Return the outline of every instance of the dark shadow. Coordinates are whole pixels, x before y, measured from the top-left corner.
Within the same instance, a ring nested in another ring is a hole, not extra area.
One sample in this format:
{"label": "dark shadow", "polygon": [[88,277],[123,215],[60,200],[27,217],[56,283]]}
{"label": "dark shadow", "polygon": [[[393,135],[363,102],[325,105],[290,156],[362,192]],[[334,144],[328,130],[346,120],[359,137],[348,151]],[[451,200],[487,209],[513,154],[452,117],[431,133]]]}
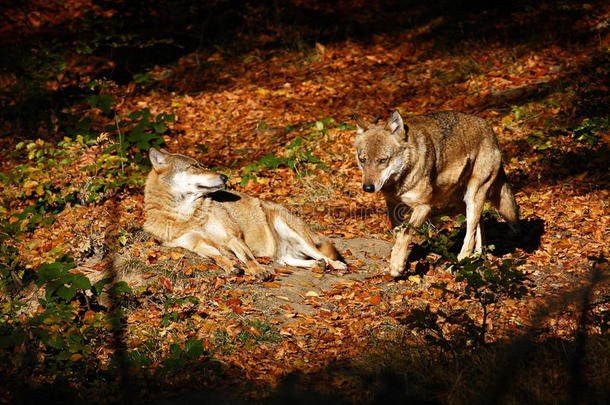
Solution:
{"label": "dark shadow", "polygon": [[[608,263],[602,258],[597,258],[587,284],[548,298],[534,313],[531,325],[523,328],[510,339],[494,344],[471,347],[464,345],[444,349],[431,343],[414,346],[371,336],[371,350],[352,359],[334,360],[321,369],[306,373],[294,372],[283,377],[277,387],[258,388],[257,393],[266,393],[257,403],[280,404],[308,404],[315,403],[342,404],[353,403],[386,404],[390,403],[433,404],[452,403],[453,395],[460,395],[461,402],[474,404],[507,403],[549,403],[542,399],[552,394],[553,402],[568,403],[607,403],[610,393],[598,374],[609,373],[603,357],[608,341],[607,336],[585,332],[595,321],[589,314],[595,296],[593,292],[608,282]],[[253,402],[240,395],[255,388],[240,369],[225,370],[225,374],[205,359],[199,359],[174,370],[182,382],[179,387],[166,380],[164,372],[152,374],[131,368],[134,373],[127,387],[122,384],[113,391],[116,396],[109,396],[104,390],[113,385],[112,379],[89,393],[89,397],[71,390],[60,374],[53,384],[34,386],[23,380],[21,394],[14,403],[30,404],[39,401],[50,404],[127,403],[177,404],[190,403],[211,403],[244,404]],[[554,313],[563,311],[574,303],[578,309],[579,324],[575,339],[545,338],[546,319]],[[130,389],[132,396],[125,396],[125,389]]]}
{"label": "dark shadow", "polygon": [[215,201],[220,202],[233,202],[241,200],[240,196],[234,193],[232,193],[228,191],[220,190],[222,191],[217,191],[206,195],[205,198],[210,198]]}
{"label": "dark shadow", "polygon": [[[533,252],[539,248],[541,243],[541,238],[544,233],[545,221],[539,218],[521,219],[519,223],[521,229],[519,233],[513,233],[506,222],[499,220],[495,217],[487,217],[482,219],[482,224],[486,239],[486,246],[493,245],[494,247],[491,253],[498,258],[510,253],[514,253],[518,248],[528,253]],[[431,253],[431,250],[423,247],[416,242],[413,246],[408,258],[408,262],[418,262],[415,270],[416,274],[424,275],[428,269],[428,263],[420,263]],[[453,245],[449,248],[449,252],[454,254],[457,257],[461,249],[466,232],[464,223],[454,238],[451,238],[448,230],[439,231],[453,241]]]}
{"label": "dark shadow", "polygon": [[544,233],[545,223],[541,218],[521,219],[519,223],[521,230],[516,234],[511,231],[507,223],[494,218],[488,218],[483,223],[486,240],[488,245],[493,244],[494,248],[492,252],[493,255],[499,257],[509,253],[513,253],[517,248],[529,253],[533,252],[540,247],[541,238]]}

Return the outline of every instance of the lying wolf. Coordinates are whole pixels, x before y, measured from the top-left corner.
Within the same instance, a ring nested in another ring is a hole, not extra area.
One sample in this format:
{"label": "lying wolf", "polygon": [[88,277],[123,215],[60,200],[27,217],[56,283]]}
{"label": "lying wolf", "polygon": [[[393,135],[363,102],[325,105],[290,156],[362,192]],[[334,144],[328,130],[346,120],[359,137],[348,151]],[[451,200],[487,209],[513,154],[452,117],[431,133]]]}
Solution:
{"label": "lying wolf", "polygon": [[[502,166],[501,152],[491,127],[486,121],[475,116],[449,111],[422,116],[407,117],[404,121],[398,112],[394,112],[385,126],[364,122],[356,117],[357,131],[355,146],[358,164],[362,172],[363,191],[372,193],[381,190],[385,198],[389,216],[393,227],[397,227],[395,243],[392,250],[389,271],[392,276],[397,277],[402,273],[408,256],[414,227],[421,226],[430,214],[431,206],[453,200],[465,209],[467,221],[466,235],[458,259],[462,259],[472,254],[476,235],[476,252],[480,254],[484,240],[483,231],[480,224],[480,217],[486,200],[490,201],[515,232],[518,231],[518,207]],[[407,207],[413,208],[408,227],[401,226]]]}
{"label": "lying wolf", "polygon": [[245,272],[260,279],[267,279],[272,276],[254,258],[260,256],[274,257],[280,264],[301,267],[311,267],[317,264],[328,264],[337,269],[345,269],[346,265],[332,244],[326,242],[318,243],[319,238],[298,218],[279,205],[236,192],[219,191],[227,180],[227,176],[207,170],[193,158],[150,148],[149,155],[152,165],[145,187],[145,206],[146,220],[143,229],[168,246],[181,247],[213,260],[228,273],[233,274],[238,271],[233,255],[246,266]]}

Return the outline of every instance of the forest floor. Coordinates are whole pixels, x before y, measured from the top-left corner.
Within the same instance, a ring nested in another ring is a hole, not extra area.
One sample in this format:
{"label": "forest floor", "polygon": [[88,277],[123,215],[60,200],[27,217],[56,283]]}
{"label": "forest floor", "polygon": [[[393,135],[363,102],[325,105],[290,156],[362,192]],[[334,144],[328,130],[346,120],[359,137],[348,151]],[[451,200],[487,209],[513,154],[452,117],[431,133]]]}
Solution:
{"label": "forest floor", "polygon": [[[4,402],[39,399],[81,401],[153,400],[162,403],[191,401],[342,402],[380,402],[388,399],[432,403],[542,403],[603,401],[608,398],[610,367],[608,263],[610,232],[609,152],[610,9],[604,1],[581,4],[550,2],[539,5],[457,10],[347,2],[332,7],[320,2],[291,1],[282,6],[243,2],[235,12],[215,2],[200,31],[185,23],[186,37],[200,45],[183,46],[181,36],[144,42],[146,23],[157,24],[164,10],[147,14],[122,3],[42,2],[5,10],[7,24],[0,30],[7,68],[1,72],[0,159],[1,289],[0,353]],[[505,167],[520,208],[522,233],[515,237],[491,209],[484,212],[489,251],[468,266],[451,261],[463,238],[463,216],[449,207],[436,210],[420,236],[404,275],[395,280],[385,273],[393,239],[382,195],[363,193],[352,144],[356,134],[352,114],[386,120],[394,109],[406,116],[450,109],[475,114],[490,121],[502,148]],[[227,187],[282,204],[335,244],[348,263],[348,270],[291,268],[260,258],[274,272],[274,279],[263,283],[247,276],[228,277],[214,264],[184,250],[165,248],[143,231],[143,180],[150,169],[146,153],[151,145],[186,154],[229,176]],[[227,22],[225,37],[202,45],[205,31]],[[117,27],[124,21],[135,21],[134,36],[119,36]],[[101,26],[117,29],[116,36],[95,31]],[[178,25],[174,16],[159,35]],[[203,12],[192,5],[184,19]]]}

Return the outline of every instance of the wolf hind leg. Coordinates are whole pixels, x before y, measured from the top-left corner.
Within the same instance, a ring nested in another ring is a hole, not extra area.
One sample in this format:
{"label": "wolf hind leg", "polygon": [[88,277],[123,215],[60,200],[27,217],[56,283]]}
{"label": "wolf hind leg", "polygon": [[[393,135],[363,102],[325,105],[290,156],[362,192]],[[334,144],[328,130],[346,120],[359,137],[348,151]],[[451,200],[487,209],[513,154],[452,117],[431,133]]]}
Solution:
{"label": "wolf hind leg", "polygon": [[464,197],[464,201],[466,205],[466,216],[467,228],[462,248],[458,256],[458,261],[471,255],[476,241],[477,251],[482,251],[483,237],[482,228],[480,224],[480,220],[484,205],[487,192],[490,186],[489,179],[481,183],[478,178],[472,178],[469,183]]}
{"label": "wolf hind leg", "polygon": [[329,264],[335,269],[339,270],[343,270],[347,268],[347,263],[346,265],[345,260],[339,252],[332,243],[325,241],[316,245],[316,247],[325,258],[324,260]]}
{"label": "wolf hind leg", "polygon": [[309,237],[302,235],[289,225],[284,218],[277,216],[273,222],[273,226],[278,236],[278,262],[290,265],[294,265],[298,267],[312,267],[317,265],[317,261],[322,261],[336,269],[341,270],[347,268],[346,264],[340,261],[326,255],[315,246]]}
{"label": "wolf hind leg", "polygon": [[281,265],[286,265],[295,267],[312,268],[320,265],[324,266],[326,262],[312,259],[302,259],[294,257],[286,256],[279,261]]}
{"label": "wolf hind leg", "polygon": [[485,238],[483,228],[480,222],[480,220],[476,228],[476,236],[475,253],[478,254],[482,254],[483,250],[483,246],[485,245]]}
{"label": "wolf hind leg", "polygon": [[511,187],[507,180],[507,178],[503,167],[501,167],[490,189],[489,198],[492,204],[497,210],[500,215],[506,220],[513,233],[519,233],[520,229],[519,222],[519,208],[517,204]]}

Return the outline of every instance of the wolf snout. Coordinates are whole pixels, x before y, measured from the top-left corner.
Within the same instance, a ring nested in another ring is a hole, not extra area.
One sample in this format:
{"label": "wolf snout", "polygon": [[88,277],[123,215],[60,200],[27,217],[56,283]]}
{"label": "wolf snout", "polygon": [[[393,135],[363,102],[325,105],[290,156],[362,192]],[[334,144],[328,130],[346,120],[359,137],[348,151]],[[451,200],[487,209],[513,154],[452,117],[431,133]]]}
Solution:
{"label": "wolf snout", "polygon": [[372,193],[375,191],[375,188],[373,184],[363,184],[363,186],[362,187],[365,192]]}
{"label": "wolf snout", "polygon": [[226,183],[228,179],[228,176],[227,176],[223,174],[220,175],[220,176],[222,183]]}

